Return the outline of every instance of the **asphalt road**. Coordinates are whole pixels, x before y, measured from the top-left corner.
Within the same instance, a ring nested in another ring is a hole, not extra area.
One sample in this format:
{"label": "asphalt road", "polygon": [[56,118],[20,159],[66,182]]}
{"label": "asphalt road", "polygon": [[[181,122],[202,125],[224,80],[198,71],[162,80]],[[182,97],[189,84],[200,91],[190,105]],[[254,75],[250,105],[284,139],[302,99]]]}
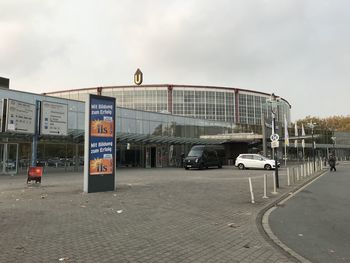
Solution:
{"label": "asphalt road", "polygon": [[281,206],[276,209],[270,214],[269,221],[270,226],[273,232],[283,243],[303,257],[313,262],[350,262],[350,163],[343,163],[337,167],[337,172],[328,172],[296,195]]}

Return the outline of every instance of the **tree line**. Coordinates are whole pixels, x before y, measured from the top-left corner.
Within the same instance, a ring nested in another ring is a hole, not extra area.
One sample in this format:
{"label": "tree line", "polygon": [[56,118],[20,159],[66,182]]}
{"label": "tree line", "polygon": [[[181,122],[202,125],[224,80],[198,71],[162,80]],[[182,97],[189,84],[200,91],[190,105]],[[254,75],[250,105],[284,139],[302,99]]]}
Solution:
{"label": "tree line", "polygon": [[300,127],[302,123],[306,128],[309,122],[316,123],[317,130],[318,129],[342,132],[350,132],[350,116],[334,116],[323,118],[308,116],[307,116],[303,119],[301,119],[296,121],[299,128]]}

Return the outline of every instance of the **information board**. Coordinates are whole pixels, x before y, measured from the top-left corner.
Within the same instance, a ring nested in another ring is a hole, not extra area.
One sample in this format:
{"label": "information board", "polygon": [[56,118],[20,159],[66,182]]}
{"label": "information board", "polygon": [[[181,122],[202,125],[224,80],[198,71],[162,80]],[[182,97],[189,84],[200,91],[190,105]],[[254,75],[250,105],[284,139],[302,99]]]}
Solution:
{"label": "information board", "polygon": [[36,108],[34,104],[31,104],[11,99],[7,99],[7,103],[6,122],[5,131],[10,132],[30,134],[35,134],[35,112]]}
{"label": "information board", "polygon": [[115,127],[115,108],[115,98],[94,95],[90,94],[86,106],[85,130],[89,132],[85,132],[85,163],[89,165],[84,166],[84,191],[90,193],[90,192],[111,191],[115,189]]}
{"label": "information board", "polygon": [[55,103],[55,102],[42,101],[41,106],[41,115],[40,134],[45,135],[50,135],[65,136],[69,133],[67,131],[68,129],[68,105],[66,104]]}

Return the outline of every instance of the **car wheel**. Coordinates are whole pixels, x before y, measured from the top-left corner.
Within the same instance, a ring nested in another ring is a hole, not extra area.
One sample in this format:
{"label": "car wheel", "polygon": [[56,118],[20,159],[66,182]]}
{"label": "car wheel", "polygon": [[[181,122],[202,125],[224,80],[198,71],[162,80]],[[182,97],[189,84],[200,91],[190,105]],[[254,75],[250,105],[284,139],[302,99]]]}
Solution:
{"label": "car wheel", "polygon": [[241,162],[238,166],[238,167],[240,170],[244,170],[245,168],[245,167]]}
{"label": "car wheel", "polygon": [[271,170],[271,165],[267,164],[264,166],[265,171],[266,170]]}
{"label": "car wheel", "polygon": [[218,166],[219,169],[223,167],[222,166],[220,162]]}
{"label": "car wheel", "polygon": [[199,170],[202,170],[204,168],[203,163],[200,163],[199,168]]}
{"label": "car wheel", "polygon": [[187,167],[185,167],[185,170],[189,170],[189,168]]}

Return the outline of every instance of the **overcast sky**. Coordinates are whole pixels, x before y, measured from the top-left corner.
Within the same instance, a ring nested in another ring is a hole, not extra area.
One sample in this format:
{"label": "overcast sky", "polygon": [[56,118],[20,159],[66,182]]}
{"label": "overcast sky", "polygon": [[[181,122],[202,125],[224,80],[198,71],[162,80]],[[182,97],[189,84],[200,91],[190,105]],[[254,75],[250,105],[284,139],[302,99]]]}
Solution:
{"label": "overcast sky", "polygon": [[346,88],[350,82],[349,64],[350,60],[350,1],[346,0],[184,0],[55,0],[0,0],[0,76],[10,78],[10,88],[38,93],[59,90],[112,85],[133,85],[133,73],[140,68],[144,74],[144,84],[183,84],[234,87],[278,94],[292,104],[292,121],[309,115],[323,117],[338,115],[349,115],[349,93]]}

